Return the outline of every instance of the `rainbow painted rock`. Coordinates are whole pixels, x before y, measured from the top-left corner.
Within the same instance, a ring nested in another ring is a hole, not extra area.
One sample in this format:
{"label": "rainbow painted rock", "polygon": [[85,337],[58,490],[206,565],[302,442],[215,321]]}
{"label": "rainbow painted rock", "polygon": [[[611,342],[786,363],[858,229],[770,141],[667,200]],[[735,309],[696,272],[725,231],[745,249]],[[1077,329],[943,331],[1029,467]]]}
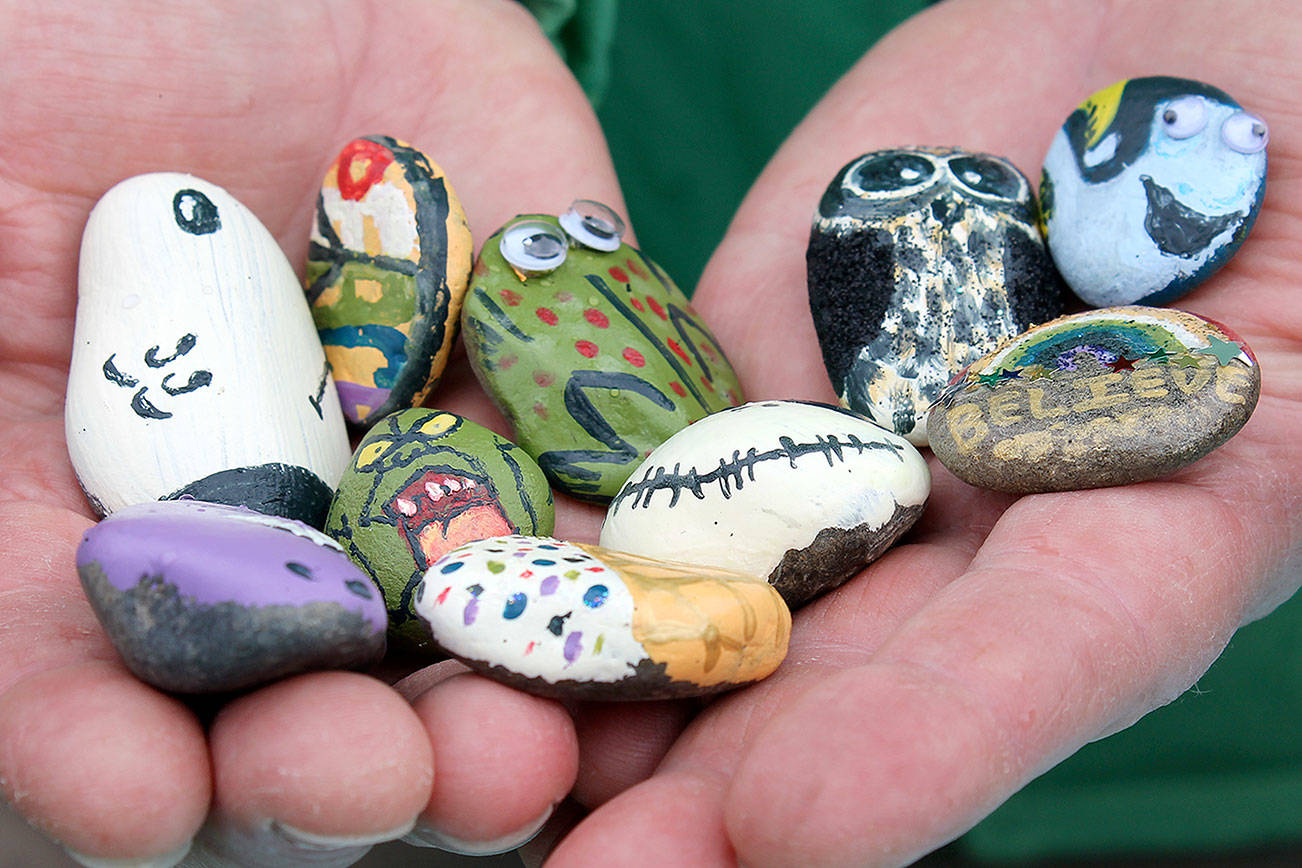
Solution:
{"label": "rainbow painted rock", "polygon": [[1224,91],[1196,81],[1162,76],[1123,80],[1093,94],[1072,113],[1054,139],[1044,162],[1041,196],[1049,250],[1062,276],[1080,298],[1093,306],[1166,303],[1184,295],[1222,266],[1241,245],[1260,210],[1266,183],[1268,128],[1262,119],[1246,112]]}
{"label": "rainbow painted rock", "polygon": [[143,503],[120,510],[86,532],[75,556],[80,579],[95,612],[127,666],[141,679],[168,692],[199,693],[238,690],[291,674],[314,669],[362,667],[384,655],[386,616],[380,592],[331,539],[299,522],[263,515],[246,509],[191,500]]}
{"label": "rainbow painted rock", "polygon": [[320,525],[351,449],[328,367],[297,277],[272,236],[249,209],[219,186],[185,174],[155,173],[128,178],[107,191],[91,212],[82,238],[76,319],[65,409],[65,435],[72,464],[92,506],[102,515],[147,500],[182,497],[235,504]]}
{"label": "rainbow painted rock", "polygon": [[955,374],[1001,340],[1062,313],[1063,289],[1045,249],[1037,222],[1037,205],[1029,183],[1011,162],[996,156],[950,148],[888,149],[863,155],[842,168],[825,191],[814,218],[806,258],[810,307],[828,375],[841,404],[920,446],[926,446],[926,409]]}
{"label": "rainbow painted rock", "polygon": [[411,610],[412,593],[425,571],[446,552],[469,541],[515,533],[546,535],[553,530],[552,493],[538,465],[519,447],[486,428],[453,413],[419,408],[402,411],[384,418],[361,440],[341,481],[326,521],[325,532],[339,542],[353,559],[383,589],[393,636],[419,644],[428,639]]}
{"label": "rainbow painted rock", "polygon": [[929,430],[932,451],[953,473],[973,485],[1016,493],[1057,491],[1134,483],[1164,476],[1200,458],[1233,436],[1246,422],[1255,407],[1260,387],[1260,370],[1250,349],[1226,327],[1183,311],[1126,305],[1063,317],[1026,332],[976,362],[945,389],[930,415]]}
{"label": "rainbow painted rock", "polygon": [[767,577],[792,608],[846,581],[882,553],[918,520],[930,490],[930,476],[925,460],[907,440],[840,408],[794,401],[764,401],[726,410],[691,424],[661,445],[635,470],[610,505],[601,533],[601,546],[654,558],[683,560]]}
{"label": "rainbow painted rock", "polygon": [[594,699],[645,699],[707,694],[762,678],[777,668],[786,653],[791,621],[781,597],[763,579],[730,571],[648,559],[591,546],[543,538],[511,536],[469,543],[432,565],[416,592],[416,609],[439,645],[482,674],[541,695]]}
{"label": "rainbow painted rock", "polygon": [[677,287],[655,264],[620,240],[622,221],[602,205],[581,202],[560,218],[536,214],[517,218],[484,243],[462,314],[466,347],[476,374],[513,426],[517,440],[538,462],[555,488],[584,499],[609,500],[642,457],[678,430],[709,413],[740,403],[740,385],[720,346]]}
{"label": "rainbow painted rock", "polygon": [[461,205],[441,169],[413,146],[386,136],[370,136],[349,142],[326,173],[318,199],[307,268],[308,298],[345,415],[351,423],[367,427],[390,412],[421,404],[437,385],[451,350],[473,257],[471,237]]}

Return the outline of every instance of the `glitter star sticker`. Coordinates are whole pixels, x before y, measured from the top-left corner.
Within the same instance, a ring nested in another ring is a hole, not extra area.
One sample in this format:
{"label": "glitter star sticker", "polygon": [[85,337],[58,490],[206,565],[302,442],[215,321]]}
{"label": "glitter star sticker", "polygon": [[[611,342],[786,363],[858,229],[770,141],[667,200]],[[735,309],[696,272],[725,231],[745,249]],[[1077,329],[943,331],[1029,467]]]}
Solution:
{"label": "glitter star sticker", "polygon": [[1160,347],[1147,354],[1145,358],[1159,364],[1166,364],[1171,360],[1171,355],[1164,347]]}
{"label": "glitter star sticker", "polygon": [[978,375],[977,380],[978,384],[987,386],[992,388],[998,384],[1001,378],[1000,374],[997,370],[989,373]]}
{"label": "glitter star sticker", "polygon": [[1195,350],[1194,352],[1215,356],[1219,364],[1223,366],[1228,364],[1240,355],[1241,349],[1239,344],[1222,340],[1214,335],[1209,338],[1209,346]]}
{"label": "glitter star sticker", "polygon": [[1177,356],[1173,356],[1173,362],[1176,366],[1184,368],[1195,367],[1199,367],[1200,363],[1197,357],[1190,353],[1185,353]]}
{"label": "glitter star sticker", "polygon": [[1118,355],[1114,361],[1107,363],[1113,372],[1119,372],[1125,370],[1134,370],[1134,362],[1138,360],[1129,358],[1123,355]]}

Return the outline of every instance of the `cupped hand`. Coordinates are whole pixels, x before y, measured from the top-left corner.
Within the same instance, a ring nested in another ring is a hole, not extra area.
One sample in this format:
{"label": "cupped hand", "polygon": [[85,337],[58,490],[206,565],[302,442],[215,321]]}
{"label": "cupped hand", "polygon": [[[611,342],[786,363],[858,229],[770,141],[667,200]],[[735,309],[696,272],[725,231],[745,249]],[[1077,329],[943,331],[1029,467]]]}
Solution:
{"label": "cupped hand", "polygon": [[1302,421],[1302,232],[1302,115],[1294,95],[1302,75],[1302,27],[1285,3],[1234,16],[1219,2],[1052,3],[950,1],[915,17],[879,44],[813,109],[756,182],[707,268],[694,300],[735,362],[750,398],[831,399],[805,295],[804,254],[811,216],[824,187],[842,165],[867,150],[914,145],[954,145],[1008,156],[1034,180],[1054,132],[1083,97],[1122,78],[1161,74],[1208,80],[1271,124],[1269,183],[1261,217],[1235,260],[1177,306],[1229,324],[1256,350],[1263,374],[1262,399],[1247,426],[1221,449],[1168,479],[1124,487],[1013,498],[970,488],[932,460],[934,487],[924,518],[909,538],[848,584],[796,614],[789,657],[774,677],[713,703],[680,733],[683,715],[669,708],[639,714],[637,736],[663,754],[628,756],[620,736],[631,710],[590,709],[580,719],[581,766],[575,794],[596,809],[553,850],[548,866],[901,865],[961,834],[1028,781],[1088,742],[1120,729],[1181,693],[1213,662],[1237,627],[1270,611],[1298,588],[1302,563],[1302,451],[1295,433]]}
{"label": "cupped hand", "polygon": [[[74,569],[74,546],[93,518],[72,473],[63,438],[63,402],[73,331],[80,232],[92,204],[114,183],[135,173],[187,171],[223,186],[258,214],[302,273],[316,193],[325,169],[343,144],[360,134],[389,134],[413,143],[446,169],[480,241],[517,212],[562,210],[577,196],[623,205],[600,131],[581,91],[522,6],[503,0],[424,0],[420,2],[156,4],[123,0],[93,9],[71,2],[4,3],[0,15],[6,50],[0,58],[0,283],[8,300],[0,334],[0,393],[8,398],[0,427],[0,522],[6,529],[0,548],[0,791],[25,817],[82,858],[175,862],[208,817],[203,845],[240,865],[350,862],[370,843],[417,829],[423,837],[474,849],[485,843],[512,846],[571,788],[577,760],[573,725],[561,707],[441,666],[396,691],[378,679],[355,673],[320,673],[293,678],[233,700],[206,726],[189,707],[138,682],[122,666],[83,598]],[[434,400],[509,434],[461,361]],[[593,539],[599,512],[566,501],[558,504],[558,534]]]}

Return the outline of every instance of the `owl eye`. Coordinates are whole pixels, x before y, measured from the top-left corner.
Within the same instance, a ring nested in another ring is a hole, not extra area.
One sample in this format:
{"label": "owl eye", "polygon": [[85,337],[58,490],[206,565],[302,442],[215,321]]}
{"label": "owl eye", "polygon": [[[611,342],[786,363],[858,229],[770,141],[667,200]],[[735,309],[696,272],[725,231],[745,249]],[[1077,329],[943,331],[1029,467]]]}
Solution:
{"label": "owl eye", "polygon": [[993,159],[977,156],[959,156],[950,160],[949,167],[951,174],[958,180],[960,184],[978,194],[1012,200],[1020,199],[1024,192],[1024,187],[1021,175],[1004,163]]}
{"label": "owl eye", "polygon": [[932,178],[936,170],[935,164],[923,155],[908,153],[892,152],[867,157],[850,172],[849,184],[864,193],[891,192],[924,184]]}
{"label": "owl eye", "polygon": [[1269,141],[1269,131],[1265,121],[1245,112],[1238,112],[1225,121],[1221,129],[1222,138],[1226,145],[1238,152],[1245,154],[1255,153],[1264,149]]}
{"label": "owl eye", "polygon": [[620,247],[625,229],[623,221],[612,209],[602,203],[591,200],[580,199],[574,201],[566,212],[560,216],[559,221],[567,234],[578,243],[590,248],[605,252],[613,252]]}
{"label": "owl eye", "polygon": [[172,203],[175,222],[185,232],[195,235],[210,234],[220,229],[221,223],[216,205],[202,192],[192,189],[184,189],[176,192]]}
{"label": "owl eye", "polygon": [[1197,134],[1205,128],[1207,123],[1207,110],[1203,100],[1195,95],[1177,99],[1167,104],[1160,113],[1160,120],[1167,135],[1175,139],[1185,139]]}
{"label": "owl eye", "polygon": [[529,274],[545,274],[558,268],[566,259],[568,244],[565,234],[556,226],[545,221],[525,219],[505,228],[499,243],[499,248],[504,258],[514,267]]}

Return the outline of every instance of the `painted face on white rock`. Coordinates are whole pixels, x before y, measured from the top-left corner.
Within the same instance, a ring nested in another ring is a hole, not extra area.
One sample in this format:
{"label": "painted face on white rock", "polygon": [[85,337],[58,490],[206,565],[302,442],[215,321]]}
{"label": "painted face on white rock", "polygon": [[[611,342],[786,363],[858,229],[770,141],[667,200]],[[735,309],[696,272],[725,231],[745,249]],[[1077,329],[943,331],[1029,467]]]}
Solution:
{"label": "painted face on white rock", "polygon": [[249,210],[220,187],[186,174],[160,173],[132,177],[109,190],[92,210],[82,240],[75,336],[64,424],[74,469],[92,504],[104,515],[130,503],[188,495],[300,519],[318,525],[351,454],[338,401],[300,284],[273,237]]}

